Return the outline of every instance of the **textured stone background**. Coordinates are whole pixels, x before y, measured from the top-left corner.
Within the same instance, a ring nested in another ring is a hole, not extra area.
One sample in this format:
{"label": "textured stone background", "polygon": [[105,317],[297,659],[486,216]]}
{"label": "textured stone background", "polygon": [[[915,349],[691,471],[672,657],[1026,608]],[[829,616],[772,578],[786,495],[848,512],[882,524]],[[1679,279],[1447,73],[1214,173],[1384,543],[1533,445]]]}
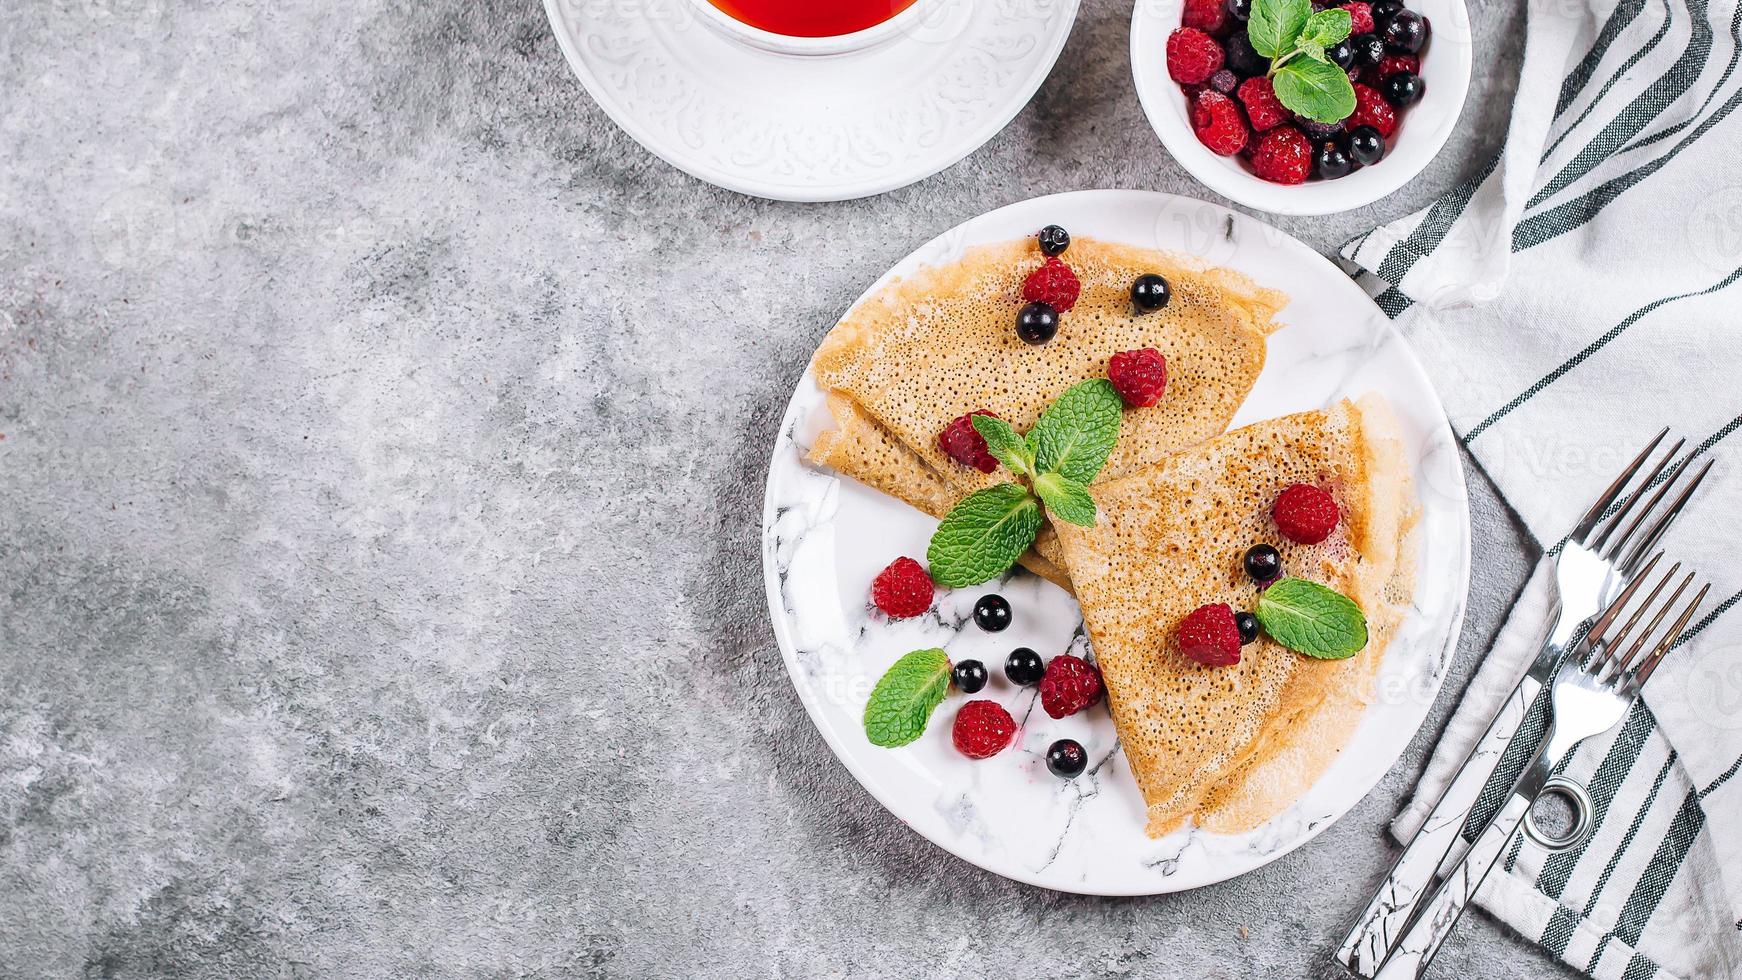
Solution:
{"label": "textured stone background", "polygon": [[[567,71],[536,2],[19,0],[0,10],[0,748],[0,976],[660,976],[961,975],[1301,976],[1319,973],[1333,932],[1390,860],[1381,835],[1524,569],[1522,540],[1477,475],[1477,584],[1461,663],[1430,723],[1383,786],[1313,845],[1233,883],[1155,900],[1099,900],[1035,891],[960,863],[890,819],[830,756],[789,686],[766,619],[756,543],[762,475],[777,415],[817,338],[864,285],[919,242],[976,213],[1040,193],[1111,185],[1205,194],[1158,148],[1132,93],[1125,49],[1128,3],[1090,0],[1052,78],[1011,127],[966,161],[921,184],[868,201],[803,207],[748,199],[694,182],[640,149],[602,115]],[[1476,13],[1482,67],[1457,138],[1420,182],[1368,211],[1282,225],[1320,248],[1431,199],[1499,144],[1523,19],[1515,5],[1492,1]],[[1444,954],[1443,976],[1559,976],[1547,959],[1477,916]]]}

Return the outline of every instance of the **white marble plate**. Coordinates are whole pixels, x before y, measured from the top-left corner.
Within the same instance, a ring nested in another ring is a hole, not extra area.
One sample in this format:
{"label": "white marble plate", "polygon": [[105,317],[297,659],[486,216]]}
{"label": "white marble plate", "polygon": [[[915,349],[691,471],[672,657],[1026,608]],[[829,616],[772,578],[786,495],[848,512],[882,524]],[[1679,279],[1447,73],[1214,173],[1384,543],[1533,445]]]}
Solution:
{"label": "white marble plate", "polygon": [[[1020,237],[1055,222],[1075,234],[1185,252],[1241,271],[1292,296],[1258,383],[1233,424],[1238,426],[1374,390],[1387,396],[1399,417],[1422,506],[1416,606],[1382,663],[1378,696],[1344,753],[1294,807],[1251,833],[1222,836],[1189,829],[1155,841],[1143,833],[1144,809],[1104,707],[1055,722],[1035,705],[1033,688],[1018,689],[1002,677],[1003,658],[1015,646],[1030,646],[1046,657],[1085,646],[1078,607],[1065,592],[1023,572],[979,588],[941,592],[933,614],[892,623],[868,605],[869,583],[898,554],[923,558],[935,521],[901,503],[804,462],[805,447],[826,421],[822,396],[808,371],[798,384],[779,432],[767,483],[763,535],[764,572],[774,629],[791,677],[813,721],[842,762],[890,812],[945,849],[988,870],[1035,885],[1093,895],[1153,894],[1206,885],[1252,870],[1303,844],[1352,807],[1392,765],[1430,707],[1456,644],[1469,577],[1469,517],[1461,463],[1443,408],[1409,348],[1360,289],[1323,257],[1270,226],[1215,205],[1159,193],[1109,190],[1068,193],[1022,202],[973,219],[919,248],[878,281],[955,259],[965,246]],[[964,696],[952,691],[919,741],[895,751],[871,746],[862,731],[861,714],[872,685],[900,654],[930,645],[986,663],[994,680],[980,696],[999,699],[1022,725],[1016,747],[990,760],[972,762],[953,750],[948,728]],[[1090,751],[1090,770],[1072,782],[1053,777],[1044,766],[1045,747],[1059,737],[1077,738]],[[1002,634],[986,634],[971,622],[977,596],[993,590],[1004,594],[1014,606],[1015,624]]]}
{"label": "white marble plate", "polygon": [[882,193],[924,178],[964,158],[1002,129],[1029,100],[1053,66],[1071,30],[1079,0],[955,0],[938,4],[910,31],[873,49],[825,57],[801,57],[758,50],[702,22],[691,0],[545,0],[546,12],[568,63],[592,97],[621,128],[654,154],[699,179],[746,194],[789,201],[836,201]]}

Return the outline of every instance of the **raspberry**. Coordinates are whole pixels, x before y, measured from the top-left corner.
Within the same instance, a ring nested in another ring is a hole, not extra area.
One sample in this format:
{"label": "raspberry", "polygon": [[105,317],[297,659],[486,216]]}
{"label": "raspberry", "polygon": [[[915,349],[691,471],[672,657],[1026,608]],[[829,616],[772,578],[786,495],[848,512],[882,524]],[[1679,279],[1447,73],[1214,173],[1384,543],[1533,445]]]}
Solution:
{"label": "raspberry", "polygon": [[1195,133],[1204,145],[1219,155],[1229,156],[1239,152],[1246,145],[1250,134],[1245,120],[1237,104],[1229,97],[1213,91],[1205,91],[1197,96],[1192,108],[1192,123]]}
{"label": "raspberry", "polygon": [[1222,0],[1184,0],[1182,16],[1182,26],[1195,28],[1214,36],[1221,36],[1229,25],[1231,19]]}
{"label": "raspberry", "polygon": [[1276,96],[1270,78],[1259,76],[1244,80],[1237,89],[1237,95],[1244,107],[1253,129],[1259,132],[1270,130],[1292,118],[1292,113],[1283,106]]}
{"label": "raspberry", "polygon": [[1316,544],[1326,539],[1336,527],[1339,519],[1339,509],[1329,493],[1315,486],[1297,483],[1286,488],[1277,498],[1272,509],[1272,516],[1281,534],[1292,541],[1303,544]]}
{"label": "raspberry", "polygon": [[1053,658],[1047,666],[1045,675],[1039,684],[1039,695],[1043,708],[1050,717],[1059,720],[1098,703],[1104,691],[1102,680],[1096,668],[1078,657],[1065,654]]}
{"label": "raspberry", "polygon": [[1385,140],[1389,140],[1398,125],[1395,111],[1378,91],[1367,85],[1358,83],[1353,86],[1356,98],[1356,108],[1345,121],[1346,127],[1351,130],[1363,125],[1373,126]]}
{"label": "raspberry", "polygon": [[973,759],[984,759],[996,755],[1010,745],[1016,730],[1015,722],[1005,708],[995,701],[981,699],[968,702],[957,713],[953,726],[952,737],[955,747],[964,755]]}
{"label": "raspberry", "polygon": [[1166,43],[1166,57],[1169,74],[1174,81],[1184,84],[1199,84],[1205,82],[1214,72],[1223,67],[1224,54],[1220,45],[1206,33],[1195,28],[1183,27],[1172,32]]}
{"label": "raspberry", "polygon": [[1373,33],[1375,29],[1375,23],[1370,4],[1356,0],[1343,5],[1342,9],[1348,11],[1352,18],[1351,36]]}
{"label": "raspberry", "polygon": [[888,616],[895,619],[909,618],[923,614],[931,607],[934,593],[934,583],[925,568],[912,558],[899,557],[878,574],[872,582],[871,595],[873,603]]}
{"label": "raspberry", "polygon": [[1225,603],[1203,605],[1186,616],[1178,625],[1176,635],[1181,652],[1199,664],[1209,667],[1230,666],[1239,663],[1241,654],[1241,637],[1232,607]]}
{"label": "raspberry", "polygon": [[1108,378],[1127,405],[1134,407],[1149,407],[1157,404],[1165,389],[1167,378],[1165,357],[1152,347],[1115,353],[1108,363]]}
{"label": "raspberry", "polygon": [[1280,126],[1265,133],[1252,155],[1252,165],[1257,175],[1262,179],[1281,184],[1300,184],[1307,179],[1312,167],[1312,146],[1305,136],[1292,126]]}
{"label": "raspberry", "polygon": [[985,439],[973,427],[971,420],[972,415],[985,415],[996,417],[995,413],[984,410],[976,410],[953,420],[938,436],[939,448],[954,461],[989,474],[997,468],[997,461],[990,453]]}
{"label": "raspberry", "polygon": [[1080,292],[1080,281],[1073,271],[1057,257],[1049,257],[1025,279],[1022,296],[1026,302],[1044,302],[1050,305],[1059,313],[1067,312],[1075,305]]}
{"label": "raspberry", "polygon": [[1404,72],[1419,73],[1420,65],[1419,59],[1413,55],[1388,53],[1373,70],[1372,77],[1376,80],[1382,80],[1389,75]]}

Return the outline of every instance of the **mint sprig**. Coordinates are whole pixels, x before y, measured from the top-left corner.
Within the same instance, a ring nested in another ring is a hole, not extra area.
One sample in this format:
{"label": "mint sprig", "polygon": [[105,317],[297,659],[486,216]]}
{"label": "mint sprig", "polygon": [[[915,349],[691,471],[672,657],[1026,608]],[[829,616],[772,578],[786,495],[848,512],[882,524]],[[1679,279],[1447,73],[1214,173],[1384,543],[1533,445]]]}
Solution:
{"label": "mint sprig", "polygon": [[985,415],[970,415],[971,423],[975,429],[986,441],[991,455],[1017,476],[1032,476],[1035,472],[1035,454],[1007,422],[995,416]]}
{"label": "mint sprig", "polygon": [[1032,544],[1042,521],[1042,506],[1057,519],[1085,527],[1095,524],[1096,505],[1085,487],[1103,468],[1118,438],[1123,401],[1107,379],[1094,379],[1073,385],[1048,406],[1026,437],[1018,437],[1011,425],[991,415],[973,415],[970,422],[985,440],[992,455],[1017,477],[1032,480],[1033,491],[1019,482],[999,484],[968,495],[947,514],[933,535],[926,553],[932,580],[947,587],[962,587],[986,582],[1006,572]]}
{"label": "mint sprig", "polygon": [[1050,515],[1057,519],[1081,526],[1094,526],[1097,513],[1095,502],[1085,486],[1058,473],[1045,473],[1035,479],[1034,488]]}
{"label": "mint sprig", "polygon": [[1255,611],[1259,623],[1272,638],[1287,648],[1317,659],[1337,660],[1349,658],[1364,648],[1368,640],[1367,620],[1358,605],[1347,597],[1321,584],[1291,577],[1272,584],[1260,595]]}
{"label": "mint sprig", "polygon": [[1352,17],[1346,9],[1331,8],[1313,13],[1310,0],[1254,0],[1248,23],[1248,37],[1255,51],[1272,60],[1268,73],[1278,100],[1287,108],[1319,123],[1333,123],[1349,117],[1356,105],[1354,90],[1346,72],[1331,61],[1325,50],[1347,39],[1352,29]]}
{"label": "mint sprig", "polygon": [[1111,382],[1105,379],[1094,379],[1074,385],[1063,393],[1043,412],[1025,440],[1034,453],[1037,471],[1058,473],[1080,484],[1089,484],[1104,465],[1118,438],[1123,402]]}
{"label": "mint sprig", "polygon": [[944,650],[936,648],[911,651],[889,668],[874,687],[865,708],[863,722],[870,743],[884,747],[897,747],[914,741],[924,732],[930,716],[946,694],[951,677],[951,665]]}
{"label": "mint sprig", "polygon": [[927,557],[930,573],[936,583],[953,588],[978,584],[992,579],[1009,569],[1032,543],[1041,524],[1041,507],[1027,489],[1017,483],[1004,483],[975,492],[958,503],[942,521],[930,540]]}

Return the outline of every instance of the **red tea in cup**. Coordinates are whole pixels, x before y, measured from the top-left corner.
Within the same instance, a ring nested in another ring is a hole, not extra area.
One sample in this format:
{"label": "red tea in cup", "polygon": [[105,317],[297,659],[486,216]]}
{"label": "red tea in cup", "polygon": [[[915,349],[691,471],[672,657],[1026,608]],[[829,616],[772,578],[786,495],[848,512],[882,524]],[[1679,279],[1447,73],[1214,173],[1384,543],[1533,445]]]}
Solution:
{"label": "red tea in cup", "polygon": [[715,7],[742,23],[771,33],[793,37],[834,37],[853,33],[873,27],[892,18],[913,4],[916,0],[709,0]]}

